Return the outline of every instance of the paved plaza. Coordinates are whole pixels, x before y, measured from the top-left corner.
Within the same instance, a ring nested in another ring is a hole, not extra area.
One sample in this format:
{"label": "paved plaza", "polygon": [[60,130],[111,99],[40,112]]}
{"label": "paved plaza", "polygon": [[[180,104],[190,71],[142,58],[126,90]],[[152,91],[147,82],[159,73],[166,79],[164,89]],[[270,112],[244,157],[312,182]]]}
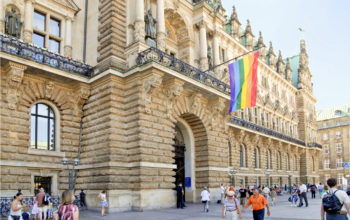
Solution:
{"label": "paved plaza", "polygon": [[[193,204],[189,203],[185,209],[179,209],[173,208],[140,212],[130,212],[116,213],[110,214],[105,217],[101,217],[98,212],[87,211],[81,212],[80,219],[85,220],[96,220],[100,219],[109,220],[131,220],[129,219],[138,220],[176,220],[180,219],[185,220],[208,220],[221,219],[221,205],[216,204],[212,203],[210,206],[210,211],[207,213],[202,212],[203,208],[201,204]],[[316,220],[320,219],[319,212],[320,214],[320,207],[321,201],[319,198],[315,199],[311,199],[309,194],[309,207],[307,208],[303,207],[299,208],[295,207],[291,207],[289,202],[287,200],[289,196],[280,196],[277,201],[277,205],[271,208],[271,216],[264,219],[283,220],[298,220],[302,219],[307,220]],[[246,213],[243,213],[243,219],[252,219],[251,211],[246,211]]]}

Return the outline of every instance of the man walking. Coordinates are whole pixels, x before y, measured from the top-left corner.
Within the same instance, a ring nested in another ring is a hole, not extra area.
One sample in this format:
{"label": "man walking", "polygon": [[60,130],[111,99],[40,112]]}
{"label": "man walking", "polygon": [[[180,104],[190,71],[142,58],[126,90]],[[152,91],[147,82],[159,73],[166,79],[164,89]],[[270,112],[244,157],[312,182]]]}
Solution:
{"label": "man walking", "polygon": [[177,189],[176,187],[177,195],[177,208],[179,208],[183,209],[184,207],[183,199],[184,193],[183,186],[182,188],[182,183],[179,183]]}
{"label": "man walking", "polygon": [[80,196],[80,202],[81,208],[85,207],[83,208],[87,209],[86,202],[85,201],[86,195],[83,189],[81,189]]}
{"label": "man walking", "polygon": [[246,202],[247,192],[247,188],[246,190],[242,184],[241,187],[239,191],[240,197],[240,203],[242,206],[243,207]]}
{"label": "man walking", "polygon": [[244,205],[243,211],[245,212],[246,208],[251,205],[252,205],[253,213],[253,219],[256,220],[262,220],[264,219],[265,211],[265,205],[267,209],[267,215],[270,216],[270,211],[268,203],[264,196],[263,196],[259,194],[259,190],[257,187],[253,187],[253,196],[252,196],[249,198],[247,203],[245,207]]}
{"label": "man walking", "polygon": [[45,201],[44,202],[45,198],[45,192],[43,188],[42,187],[39,189],[39,193],[36,196],[36,201],[38,201],[39,219],[40,220],[42,220],[42,215],[43,217],[43,219],[46,220],[47,214],[47,205]]}
{"label": "man walking", "polygon": [[335,178],[331,178],[327,180],[327,184],[330,188],[328,192],[323,194],[322,196],[321,215],[321,220],[324,220],[324,215],[326,211],[326,220],[347,220],[347,214],[350,213],[350,200],[348,196],[345,191],[339,190],[337,190],[338,184],[337,186],[337,182]]}
{"label": "man walking", "polygon": [[299,189],[300,193],[300,202],[298,206],[298,207],[302,207],[303,205],[303,198],[305,202],[305,206],[308,207],[307,193],[307,189],[306,185],[301,182],[300,183]]}

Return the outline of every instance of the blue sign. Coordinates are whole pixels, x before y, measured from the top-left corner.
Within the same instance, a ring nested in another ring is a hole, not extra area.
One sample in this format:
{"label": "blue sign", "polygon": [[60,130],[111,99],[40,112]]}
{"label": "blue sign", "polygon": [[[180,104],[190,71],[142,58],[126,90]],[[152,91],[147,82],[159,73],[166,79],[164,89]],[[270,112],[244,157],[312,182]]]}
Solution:
{"label": "blue sign", "polygon": [[185,177],[185,187],[191,187],[191,177]]}
{"label": "blue sign", "polygon": [[350,167],[350,163],[348,162],[344,162],[344,166],[345,168],[349,168]]}

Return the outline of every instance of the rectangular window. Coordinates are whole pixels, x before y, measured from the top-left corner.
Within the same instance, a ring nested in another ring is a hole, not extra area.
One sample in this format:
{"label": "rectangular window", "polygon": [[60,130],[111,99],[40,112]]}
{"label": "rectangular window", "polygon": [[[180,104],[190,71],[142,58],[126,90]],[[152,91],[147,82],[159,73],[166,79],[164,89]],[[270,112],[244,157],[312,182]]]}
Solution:
{"label": "rectangular window", "polygon": [[37,33],[33,33],[32,43],[37,46],[43,48],[45,47],[45,36]]}
{"label": "rectangular window", "polygon": [[222,51],[222,61],[225,62],[226,60],[225,54],[225,50],[224,49],[220,50]]}
{"label": "rectangular window", "polygon": [[328,140],[328,133],[324,133],[323,135],[323,139],[324,141]]}
{"label": "rectangular window", "polygon": [[327,160],[324,160],[324,169],[329,169],[330,167],[330,163],[329,159],[325,159]]}
{"label": "rectangular window", "polygon": [[341,138],[341,132],[340,131],[336,131],[335,135],[336,133],[336,137],[337,139]]}
{"label": "rectangular window", "polygon": [[49,42],[49,50],[53,52],[58,53],[60,52],[60,42],[56,40],[52,39],[50,39]]}
{"label": "rectangular window", "polygon": [[328,145],[324,145],[324,148],[323,149],[325,154],[328,154],[329,152],[329,146]]}
{"label": "rectangular window", "polygon": [[43,14],[39,12],[35,11],[34,12],[34,19],[33,26],[34,28],[39,30],[44,31],[46,30],[45,26],[46,22],[46,16]]}
{"label": "rectangular window", "polygon": [[342,144],[341,143],[337,143],[336,146],[336,153],[342,153]]}
{"label": "rectangular window", "polygon": [[57,19],[50,18],[50,34],[55,36],[60,37],[60,21],[56,20]]}
{"label": "rectangular window", "polygon": [[342,168],[343,166],[343,159],[341,158],[337,158],[337,168]]}

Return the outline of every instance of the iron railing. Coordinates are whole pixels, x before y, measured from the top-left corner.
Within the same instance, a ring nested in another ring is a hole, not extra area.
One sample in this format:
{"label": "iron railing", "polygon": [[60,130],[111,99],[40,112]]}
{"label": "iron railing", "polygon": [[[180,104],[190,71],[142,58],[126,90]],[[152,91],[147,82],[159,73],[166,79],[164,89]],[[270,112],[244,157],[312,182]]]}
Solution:
{"label": "iron railing", "polygon": [[190,78],[200,82],[215,89],[228,95],[230,95],[230,86],[211,75],[203,72],[197,68],[194,67],[164,52],[153,47],[152,47],[140,53],[139,53],[136,61],[137,65],[143,65],[150,62],[155,62],[174,70]]}
{"label": "iron railing", "polygon": [[308,143],[308,147],[314,148],[313,147],[317,148],[322,149],[322,145],[314,142],[310,143]]}
{"label": "iron railing", "polygon": [[259,132],[272,136],[297,144],[304,146],[306,146],[305,142],[295,138],[289,136],[263,127],[245,120],[233,116],[232,118],[231,116],[230,122],[237,125]]}
{"label": "iron railing", "polygon": [[88,65],[81,62],[76,61],[69,58],[49,51],[43,48],[37,47],[33,45],[25,43],[18,39],[7,35],[0,34],[0,50],[9,54],[21,57],[22,58],[46,65],[68,72],[73,73],[87,77],[90,77],[92,73],[92,67]]}

